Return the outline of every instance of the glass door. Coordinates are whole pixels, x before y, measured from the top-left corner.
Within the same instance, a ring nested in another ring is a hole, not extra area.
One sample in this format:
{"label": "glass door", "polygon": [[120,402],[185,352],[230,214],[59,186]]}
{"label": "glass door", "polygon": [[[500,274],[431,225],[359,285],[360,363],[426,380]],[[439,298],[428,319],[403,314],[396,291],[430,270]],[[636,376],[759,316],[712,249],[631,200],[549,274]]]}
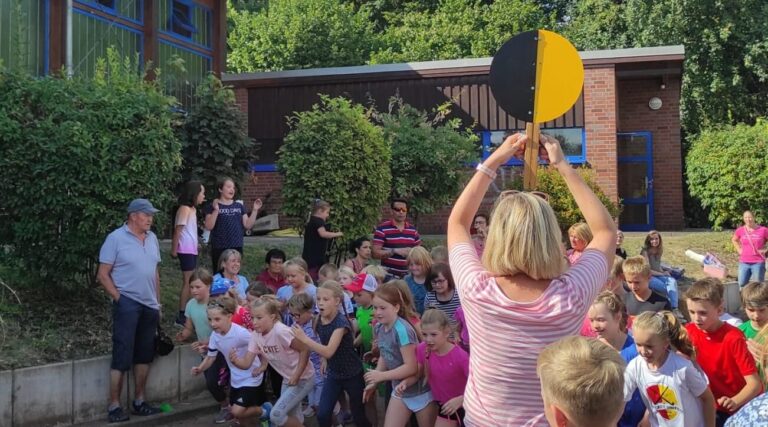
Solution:
{"label": "glass door", "polygon": [[624,207],[619,218],[620,229],[628,231],[647,231],[655,228],[653,194],[653,175],[652,136],[650,132],[617,133],[618,177],[618,194]]}

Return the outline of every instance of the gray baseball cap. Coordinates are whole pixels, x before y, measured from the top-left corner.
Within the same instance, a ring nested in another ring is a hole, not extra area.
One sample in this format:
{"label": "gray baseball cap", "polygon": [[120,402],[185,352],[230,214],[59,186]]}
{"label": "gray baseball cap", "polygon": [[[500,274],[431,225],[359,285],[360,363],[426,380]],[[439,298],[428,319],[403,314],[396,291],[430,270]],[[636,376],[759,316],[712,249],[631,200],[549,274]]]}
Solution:
{"label": "gray baseball cap", "polygon": [[149,200],[141,198],[139,199],[135,199],[128,204],[127,213],[141,212],[147,214],[153,215],[159,211],[159,210],[154,207]]}

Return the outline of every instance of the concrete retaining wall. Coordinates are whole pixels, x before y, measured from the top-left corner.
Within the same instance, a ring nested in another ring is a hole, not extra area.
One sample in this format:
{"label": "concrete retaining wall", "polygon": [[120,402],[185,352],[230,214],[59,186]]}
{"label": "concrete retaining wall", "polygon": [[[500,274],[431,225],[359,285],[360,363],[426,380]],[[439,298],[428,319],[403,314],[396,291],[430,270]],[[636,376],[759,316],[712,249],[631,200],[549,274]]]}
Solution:
{"label": "concrete retaining wall", "polygon": [[[110,356],[94,358],[0,372],[0,423],[3,427],[32,426],[62,426],[91,421],[106,420],[106,411],[109,399]],[[203,376],[191,377],[190,368],[200,362],[200,356],[187,345],[176,347],[171,354],[157,358],[151,367],[146,392],[147,399],[153,403],[172,402],[205,396],[207,393]],[[133,397],[134,385],[133,376],[130,372],[124,383],[121,399],[124,408]]]}

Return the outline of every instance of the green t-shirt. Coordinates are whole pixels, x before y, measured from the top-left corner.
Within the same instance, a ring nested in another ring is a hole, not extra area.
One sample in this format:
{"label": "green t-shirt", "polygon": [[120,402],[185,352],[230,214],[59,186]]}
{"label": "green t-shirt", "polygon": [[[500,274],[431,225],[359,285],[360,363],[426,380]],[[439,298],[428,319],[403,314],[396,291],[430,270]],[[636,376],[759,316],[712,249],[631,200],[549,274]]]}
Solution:
{"label": "green t-shirt", "polygon": [[207,304],[200,303],[192,297],[186,305],[185,314],[186,317],[191,319],[194,329],[198,341],[207,341],[209,338],[212,332],[207,315]]}
{"label": "green t-shirt", "polygon": [[754,339],[759,331],[755,330],[752,325],[750,320],[747,320],[738,327],[744,334],[745,335],[747,339]]}
{"label": "green t-shirt", "polygon": [[362,344],[363,353],[370,351],[372,346],[373,330],[371,323],[373,315],[373,306],[366,308],[358,306],[356,310],[356,317],[360,331]]}

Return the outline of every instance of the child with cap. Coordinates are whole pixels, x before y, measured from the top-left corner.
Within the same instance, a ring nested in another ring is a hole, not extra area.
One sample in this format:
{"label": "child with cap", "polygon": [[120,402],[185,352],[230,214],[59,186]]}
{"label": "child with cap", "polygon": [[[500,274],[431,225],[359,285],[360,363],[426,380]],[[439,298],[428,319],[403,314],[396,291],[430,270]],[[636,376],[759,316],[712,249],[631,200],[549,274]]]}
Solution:
{"label": "child with cap", "polygon": [[361,273],[356,276],[354,280],[346,285],[345,289],[353,293],[354,299],[357,305],[356,318],[359,330],[359,334],[355,339],[355,346],[361,347],[363,353],[370,351],[373,337],[373,331],[371,323],[373,316],[373,307],[372,305],[373,295],[378,285],[376,278],[371,274]]}

